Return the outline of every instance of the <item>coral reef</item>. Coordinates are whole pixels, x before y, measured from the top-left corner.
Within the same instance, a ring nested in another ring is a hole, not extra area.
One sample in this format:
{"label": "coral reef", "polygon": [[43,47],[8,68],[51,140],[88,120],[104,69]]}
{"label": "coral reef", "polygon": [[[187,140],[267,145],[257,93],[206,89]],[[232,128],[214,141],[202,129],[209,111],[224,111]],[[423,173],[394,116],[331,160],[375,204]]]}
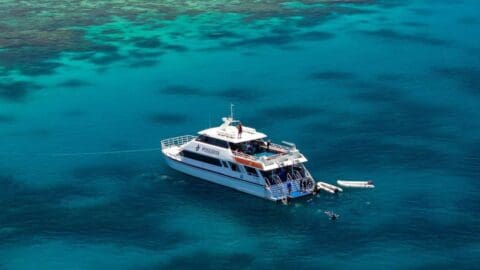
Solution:
{"label": "coral reef", "polygon": [[[172,0],[162,1],[124,0],[80,0],[55,1],[49,0],[28,1],[4,0],[0,5],[0,15],[3,19],[0,23],[0,65],[3,74],[13,70],[29,76],[44,75],[50,74],[62,64],[51,61],[64,52],[88,53],[79,55],[99,65],[106,65],[125,58],[117,53],[115,47],[102,47],[94,40],[86,38],[88,26],[102,25],[119,18],[125,19],[137,25],[150,25],[156,21],[170,21],[182,16],[193,16],[205,14],[238,14],[246,23],[273,18],[287,19],[301,26],[317,24],[335,15],[365,12],[357,5],[364,4],[373,4],[373,0],[308,0],[289,2],[279,0],[205,1]],[[179,52],[188,51],[186,47],[174,44],[166,44],[155,37],[131,41],[140,48],[158,48]],[[102,41],[122,41],[123,29],[105,29],[101,34]],[[204,32],[204,37],[211,39],[236,38],[236,34],[225,29]],[[102,56],[93,57],[92,52],[98,51],[106,53]]]}

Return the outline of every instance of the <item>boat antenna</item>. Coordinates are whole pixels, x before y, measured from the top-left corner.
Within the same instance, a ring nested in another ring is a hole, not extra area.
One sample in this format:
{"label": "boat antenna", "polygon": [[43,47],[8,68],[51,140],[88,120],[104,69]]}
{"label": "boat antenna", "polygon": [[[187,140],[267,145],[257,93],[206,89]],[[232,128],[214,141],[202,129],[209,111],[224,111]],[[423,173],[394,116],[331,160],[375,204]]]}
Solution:
{"label": "boat antenna", "polygon": [[230,117],[233,122],[234,119],[234,104],[230,104]]}

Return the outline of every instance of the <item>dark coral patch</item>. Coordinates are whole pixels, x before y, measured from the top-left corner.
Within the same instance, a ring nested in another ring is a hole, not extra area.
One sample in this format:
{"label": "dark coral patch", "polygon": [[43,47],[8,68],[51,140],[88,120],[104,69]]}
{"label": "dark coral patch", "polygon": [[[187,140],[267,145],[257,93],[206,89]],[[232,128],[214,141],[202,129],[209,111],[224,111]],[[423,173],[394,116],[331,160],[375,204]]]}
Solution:
{"label": "dark coral patch", "polygon": [[319,41],[331,39],[334,37],[334,34],[326,32],[316,31],[311,31],[302,33],[294,34],[284,29],[273,29],[270,33],[262,36],[251,38],[245,38],[235,41],[223,44],[224,48],[235,47],[245,47],[268,46],[279,46],[284,47],[296,42],[297,41]]}
{"label": "dark coral patch", "polygon": [[15,120],[15,118],[11,116],[5,115],[0,115],[0,124],[3,123],[9,124],[7,123],[13,123]]}
{"label": "dark coral patch", "polygon": [[156,58],[164,54],[163,52],[146,52],[140,51],[134,50],[136,51],[130,51],[129,54],[130,56],[141,59]]}
{"label": "dark coral patch", "polygon": [[167,45],[163,45],[162,48],[166,50],[169,50],[177,52],[184,52],[188,51],[188,48],[184,46],[180,45],[170,44],[165,44]]}
{"label": "dark coral patch", "polygon": [[258,99],[258,98],[262,96],[262,93],[253,89],[244,88],[238,87],[234,87],[236,88],[229,88],[215,93],[216,96],[221,97],[225,99],[229,99],[233,101],[254,101]]}
{"label": "dark coral patch", "polygon": [[30,82],[20,81],[15,81],[17,82],[5,83],[0,83],[0,98],[8,101],[19,102],[24,101],[29,92],[33,90],[37,90],[41,88],[41,87],[35,84]]}
{"label": "dark coral patch", "polygon": [[479,23],[479,22],[478,18],[474,17],[463,17],[457,20],[459,21],[456,21],[460,24],[467,25],[474,25]]}
{"label": "dark coral patch", "polygon": [[122,178],[130,178],[137,174],[141,172],[138,168],[133,166],[129,164],[102,164],[100,165],[94,165],[76,168],[72,171],[72,175],[76,178],[85,180],[105,177]]}
{"label": "dark coral patch", "polygon": [[126,57],[117,53],[111,53],[113,54],[109,54],[97,57],[91,59],[91,63],[92,62],[97,65],[104,66],[120,61],[125,59]]}
{"label": "dark coral patch", "polygon": [[180,124],[184,123],[189,119],[184,115],[165,113],[155,113],[157,114],[150,115],[148,118],[151,122],[159,124]]}
{"label": "dark coral patch", "polygon": [[293,42],[293,38],[289,35],[283,35],[277,34],[275,35],[267,35],[259,37],[240,40],[235,42],[228,43],[226,46],[228,47],[255,46],[261,46],[268,45],[272,46],[281,45],[285,45],[290,43]]}
{"label": "dark coral patch", "polygon": [[88,86],[91,86],[92,84],[88,82],[82,80],[76,79],[70,79],[58,84],[58,86],[62,87],[71,88],[76,88]]}
{"label": "dark coral patch", "polygon": [[355,76],[353,73],[341,71],[329,70],[327,71],[323,71],[315,72],[309,75],[308,78],[315,80],[336,81],[352,80]]}
{"label": "dark coral patch", "polygon": [[77,60],[81,61],[85,60],[89,60],[95,57],[95,52],[91,51],[93,52],[78,53],[72,57],[72,60]]}
{"label": "dark coral patch", "polygon": [[381,73],[383,74],[378,74],[376,77],[377,80],[382,81],[388,82],[399,81],[406,78],[405,77],[405,76],[401,74],[387,73]]}
{"label": "dark coral patch", "polygon": [[260,115],[264,115],[268,118],[275,119],[296,119],[315,115],[323,110],[317,108],[305,106],[295,106],[281,106],[269,108],[261,110]]}
{"label": "dark coral patch", "polygon": [[140,61],[136,61],[132,63],[129,64],[129,67],[133,68],[137,68],[150,67],[155,66],[157,63],[157,61],[153,60],[144,60]]}
{"label": "dark coral patch", "polygon": [[161,93],[173,95],[200,95],[205,94],[203,93],[205,92],[198,88],[182,85],[170,85],[160,90]]}
{"label": "dark coral patch", "polygon": [[420,22],[414,21],[408,21],[401,23],[406,26],[413,27],[424,27],[428,26],[428,24]]}
{"label": "dark coral patch", "polygon": [[240,37],[239,35],[231,31],[228,31],[224,30],[222,31],[214,31],[203,33],[203,38],[207,39],[211,39],[215,40],[222,39],[236,38]]}
{"label": "dark coral patch", "polygon": [[79,117],[85,115],[85,112],[80,110],[68,110],[70,111],[66,111],[62,114],[65,116],[70,117]]}
{"label": "dark coral patch", "polygon": [[441,67],[433,69],[434,73],[441,75],[443,78],[447,78],[455,80],[460,85],[470,93],[475,94],[480,94],[480,69],[473,67]]}
{"label": "dark coral patch", "polygon": [[123,34],[123,31],[122,31],[118,29],[106,29],[102,31],[102,34],[109,35],[114,35]]}
{"label": "dark coral patch", "polygon": [[[471,179],[473,184],[480,190],[480,182],[477,180],[480,179],[480,145],[478,140],[470,145],[466,145],[463,150],[464,150],[464,154],[459,158],[455,164],[456,170],[455,170],[457,174]],[[480,203],[477,207],[480,209]]]}
{"label": "dark coral patch", "polygon": [[162,263],[155,266],[154,269],[171,269],[173,268],[181,270],[198,269],[230,269],[234,270],[241,269],[250,269],[255,259],[254,255],[247,253],[238,253],[218,254],[201,251],[190,254],[182,255],[174,257],[165,263]]}
{"label": "dark coral patch", "polygon": [[156,48],[160,47],[162,44],[158,38],[154,37],[155,38],[138,38],[134,40],[134,45],[139,48],[145,48],[149,49]]}
{"label": "dark coral patch", "polygon": [[92,46],[91,49],[96,52],[100,52],[107,53],[111,54],[116,53],[118,52],[118,48],[116,46],[105,44],[96,44]]}
{"label": "dark coral patch", "polygon": [[426,34],[409,34],[403,33],[388,29],[379,29],[381,30],[369,31],[362,31],[363,34],[389,40],[402,41],[412,42],[425,45],[438,46],[444,46],[450,44],[447,41],[430,36]]}
{"label": "dark coral patch", "polygon": [[335,36],[334,34],[327,32],[315,31],[312,31],[303,33],[297,35],[297,38],[306,41],[319,41],[328,40],[334,38]]}
{"label": "dark coral patch", "polygon": [[33,76],[49,75],[54,74],[57,68],[62,66],[62,64],[54,62],[42,61],[44,62],[38,62],[27,65],[22,67],[22,73],[26,75]]}
{"label": "dark coral patch", "polygon": [[433,14],[433,11],[431,10],[426,9],[422,8],[410,8],[411,11],[417,15],[424,16],[428,16]]}

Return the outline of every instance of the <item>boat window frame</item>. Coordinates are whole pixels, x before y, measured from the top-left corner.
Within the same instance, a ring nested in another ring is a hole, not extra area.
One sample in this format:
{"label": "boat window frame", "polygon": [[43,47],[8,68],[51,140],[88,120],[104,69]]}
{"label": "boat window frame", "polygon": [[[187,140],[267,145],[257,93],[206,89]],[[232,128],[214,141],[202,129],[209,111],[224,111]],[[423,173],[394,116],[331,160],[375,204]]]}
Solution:
{"label": "boat window frame", "polygon": [[211,137],[204,135],[199,135],[195,140],[206,144],[218,147],[225,149],[230,149],[229,143],[227,141]]}
{"label": "boat window frame", "polygon": [[240,165],[232,162],[231,161],[227,161],[228,164],[231,170],[235,172],[239,172],[239,173],[241,172],[240,167]]}
{"label": "boat window frame", "polygon": [[228,161],[222,160],[220,160],[221,163],[223,167],[229,169],[230,167],[228,163]]}
{"label": "boat window frame", "polygon": [[219,167],[222,167],[222,164],[220,159],[204,155],[194,152],[187,150],[183,150],[182,152],[181,150],[181,155],[186,158],[200,162],[212,165]]}
{"label": "boat window frame", "polygon": [[[259,177],[259,174],[257,169],[249,166],[244,166],[245,171],[247,174],[248,175],[256,177]],[[253,174],[252,170],[256,172]]]}

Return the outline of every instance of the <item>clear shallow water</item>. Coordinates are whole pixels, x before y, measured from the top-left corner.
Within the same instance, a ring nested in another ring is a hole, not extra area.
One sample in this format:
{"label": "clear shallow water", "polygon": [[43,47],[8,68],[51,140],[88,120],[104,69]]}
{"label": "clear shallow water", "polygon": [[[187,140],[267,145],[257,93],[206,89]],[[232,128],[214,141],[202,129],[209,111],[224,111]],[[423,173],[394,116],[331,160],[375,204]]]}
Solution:
{"label": "clear shallow water", "polygon": [[[0,269],[101,269],[107,266],[119,269],[263,268],[398,269],[476,269],[480,255],[479,181],[480,171],[479,125],[480,75],[478,2],[417,1],[397,4],[390,2],[339,6],[355,8],[355,12],[343,10],[326,17],[320,12],[299,11],[305,17],[284,18],[285,14],[253,12],[254,17],[244,21],[245,13],[204,12],[140,21],[121,16],[95,24],[81,23],[82,39],[96,45],[85,50],[69,49],[47,60],[57,65],[39,65],[35,57],[17,65],[5,66],[0,87],[0,207]],[[323,195],[286,206],[277,205],[185,176],[167,168],[158,152],[100,155],[58,156],[51,153],[76,153],[158,147],[161,138],[191,133],[217,123],[227,112],[230,102],[236,103],[236,114],[244,123],[267,133],[275,140],[294,141],[309,159],[309,168],[316,178],[331,182],[341,178],[374,179],[378,188],[371,191],[349,191],[337,196]],[[326,208],[342,215],[337,222],[330,222],[322,212]],[[301,10],[303,6],[297,3],[290,7]],[[5,47],[10,53],[16,47]]]}

